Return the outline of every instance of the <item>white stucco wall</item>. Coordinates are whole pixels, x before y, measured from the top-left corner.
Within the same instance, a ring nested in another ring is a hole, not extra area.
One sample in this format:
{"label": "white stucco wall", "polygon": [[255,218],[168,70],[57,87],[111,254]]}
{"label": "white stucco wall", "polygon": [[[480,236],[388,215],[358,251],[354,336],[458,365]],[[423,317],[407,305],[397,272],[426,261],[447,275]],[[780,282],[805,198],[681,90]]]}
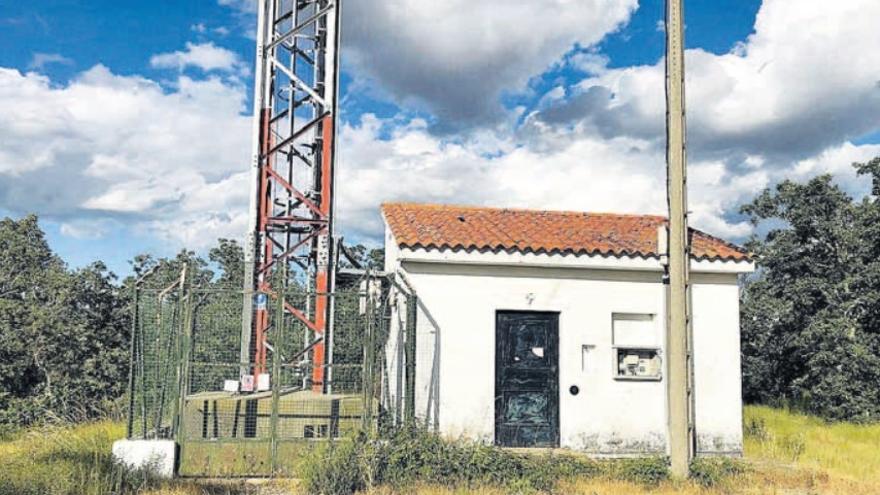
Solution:
{"label": "white stucco wall", "polygon": [[704,454],[737,455],[742,454],[742,427],[741,372],[739,310],[739,288],[734,277],[694,273],[693,278],[692,298],[695,417],[697,441],[697,451]]}
{"label": "white stucco wall", "polygon": [[[495,314],[499,310],[559,312],[559,414],[561,446],[598,455],[632,455],[666,452],[666,380],[653,381],[627,381],[615,379],[615,357],[612,346],[612,317],[614,313],[652,314],[662,354],[665,316],[665,296],[659,260],[629,259],[572,260],[573,256],[525,256],[449,253],[400,250],[394,246],[385,268],[402,271],[419,295],[416,371],[416,414],[444,434],[494,441]],[[742,447],[737,273],[749,271],[750,266],[720,267],[720,262],[693,276],[696,426],[699,452],[737,455]],[[386,350],[389,358],[400,355],[396,337]],[[581,390],[575,397],[568,390],[573,384]]]}

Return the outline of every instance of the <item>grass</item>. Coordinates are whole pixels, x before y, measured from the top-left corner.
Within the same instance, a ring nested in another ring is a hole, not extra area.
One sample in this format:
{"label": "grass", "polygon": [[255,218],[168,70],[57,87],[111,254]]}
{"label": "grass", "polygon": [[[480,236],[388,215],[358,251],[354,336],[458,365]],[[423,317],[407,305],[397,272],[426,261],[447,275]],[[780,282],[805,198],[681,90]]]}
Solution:
{"label": "grass", "polygon": [[[133,471],[115,464],[110,453],[112,442],[124,436],[124,425],[118,422],[103,421],[70,427],[48,426],[15,433],[5,432],[0,442],[0,495],[111,495],[134,494],[169,495],[270,495],[259,486],[242,483],[221,483],[210,485],[176,481],[165,482],[154,479],[150,473]],[[295,493],[288,485],[278,484],[283,490],[276,493]]]}
{"label": "grass", "polygon": [[[78,426],[73,428],[45,427],[15,434],[7,434],[7,439],[0,443],[0,495],[74,495],[107,495],[125,484],[137,484],[137,474],[116,468],[108,451],[113,440],[122,436],[123,430],[119,424],[109,421]],[[149,478],[144,474],[141,485],[146,486]]]}
{"label": "grass", "polygon": [[880,424],[866,425],[847,423],[829,424],[815,417],[762,406],[748,406],[745,412],[745,453],[747,458],[766,462],[791,463],[800,468],[820,471],[835,477],[870,482],[880,487]]}
{"label": "grass", "polygon": [[[409,438],[414,443],[400,450],[364,451],[358,459],[371,461],[368,470],[376,479],[363,493],[371,495],[411,494],[416,495],[498,495],[512,493],[546,493],[580,495],[651,494],[717,495],[725,494],[880,494],[880,425],[828,424],[816,418],[769,407],[750,406],[745,409],[745,461],[704,460],[694,467],[695,476],[686,482],[666,479],[654,460],[630,463],[603,463],[563,456],[542,460],[525,460],[512,454],[468,444],[426,443],[418,437]],[[0,495],[118,495],[123,494],[168,495],[302,495],[315,492],[306,482],[288,481],[249,483],[239,480],[209,484],[186,481],[158,482],[145,473],[132,473],[114,464],[109,454],[112,441],[122,436],[123,428],[116,422],[100,422],[72,427],[48,427],[5,435],[0,441]],[[390,468],[388,476],[397,483],[381,478],[381,470]],[[414,446],[420,450],[417,457],[405,454]],[[443,465],[442,459],[453,459],[452,467]]]}

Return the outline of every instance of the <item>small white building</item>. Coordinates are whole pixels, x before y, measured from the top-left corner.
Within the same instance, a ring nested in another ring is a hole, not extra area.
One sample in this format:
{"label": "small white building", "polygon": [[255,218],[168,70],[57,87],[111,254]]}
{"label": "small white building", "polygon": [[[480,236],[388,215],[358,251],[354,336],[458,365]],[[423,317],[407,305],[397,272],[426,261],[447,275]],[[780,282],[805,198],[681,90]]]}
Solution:
{"label": "small white building", "polygon": [[[665,288],[663,282],[666,221],[660,216],[600,214],[395,203],[381,207],[386,226],[386,270],[411,287],[418,297],[415,362],[415,417],[447,436],[472,438],[505,446],[570,448],[599,456],[665,454],[667,446],[665,361]],[[755,269],[745,250],[704,233],[693,230],[691,267],[695,425],[698,454],[739,455],[742,451],[740,342],[738,277]],[[393,325],[386,349],[387,406],[399,408],[403,398],[403,333]],[[401,325],[406,313],[401,309],[391,319]]]}

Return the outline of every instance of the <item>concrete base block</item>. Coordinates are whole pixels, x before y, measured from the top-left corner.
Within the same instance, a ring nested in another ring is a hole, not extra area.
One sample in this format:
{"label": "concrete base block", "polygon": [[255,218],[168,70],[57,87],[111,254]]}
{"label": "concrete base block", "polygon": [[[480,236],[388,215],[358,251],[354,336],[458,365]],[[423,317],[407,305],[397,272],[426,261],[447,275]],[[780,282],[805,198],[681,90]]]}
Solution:
{"label": "concrete base block", "polygon": [[129,440],[125,439],[114,442],[112,449],[112,453],[115,459],[133,469],[148,469],[161,478],[170,478],[174,477],[176,454],[176,443],[171,440]]}

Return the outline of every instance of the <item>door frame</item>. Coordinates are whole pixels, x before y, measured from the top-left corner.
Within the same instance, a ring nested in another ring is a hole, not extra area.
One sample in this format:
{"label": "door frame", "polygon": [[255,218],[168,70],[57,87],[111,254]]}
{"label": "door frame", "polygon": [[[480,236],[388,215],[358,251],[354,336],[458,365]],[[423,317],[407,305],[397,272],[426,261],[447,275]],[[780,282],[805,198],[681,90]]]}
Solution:
{"label": "door frame", "polygon": [[550,324],[550,343],[555,345],[554,377],[551,383],[553,389],[549,392],[553,402],[553,425],[553,445],[549,447],[522,447],[526,448],[560,448],[560,432],[561,428],[560,421],[560,369],[559,365],[560,353],[560,340],[559,329],[560,311],[555,311],[500,309],[495,311],[495,330],[494,349],[495,355],[493,400],[494,410],[493,435],[493,445],[502,446],[499,441],[499,425],[502,412],[501,376],[500,372],[502,355],[500,348],[502,340],[501,324],[500,317],[505,314],[516,314],[542,316],[547,316]]}

